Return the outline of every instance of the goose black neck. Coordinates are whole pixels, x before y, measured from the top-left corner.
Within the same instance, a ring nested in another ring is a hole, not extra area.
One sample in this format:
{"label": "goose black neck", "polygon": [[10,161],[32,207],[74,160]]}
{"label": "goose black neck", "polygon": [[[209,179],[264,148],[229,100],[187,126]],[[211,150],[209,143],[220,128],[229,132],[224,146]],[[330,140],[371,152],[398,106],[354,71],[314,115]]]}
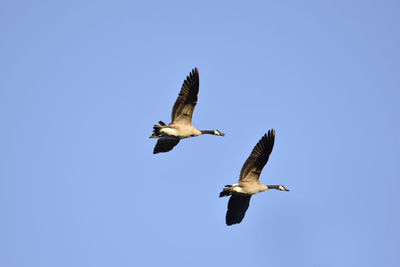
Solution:
{"label": "goose black neck", "polygon": [[267,185],[268,189],[275,189],[279,190],[279,185]]}
{"label": "goose black neck", "polygon": [[214,130],[201,130],[200,132],[203,134],[214,134]]}

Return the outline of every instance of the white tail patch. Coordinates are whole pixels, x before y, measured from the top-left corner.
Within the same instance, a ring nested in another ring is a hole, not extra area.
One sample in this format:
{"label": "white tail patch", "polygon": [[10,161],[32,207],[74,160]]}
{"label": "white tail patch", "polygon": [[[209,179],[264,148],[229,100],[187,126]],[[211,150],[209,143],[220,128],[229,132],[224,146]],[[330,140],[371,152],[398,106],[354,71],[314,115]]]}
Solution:
{"label": "white tail patch", "polygon": [[233,186],[232,192],[233,191],[238,193],[242,193],[243,191],[241,187],[237,186]]}
{"label": "white tail patch", "polygon": [[176,136],[176,130],[171,128],[165,127],[167,128],[164,128],[160,129],[160,133],[167,135],[174,136]]}

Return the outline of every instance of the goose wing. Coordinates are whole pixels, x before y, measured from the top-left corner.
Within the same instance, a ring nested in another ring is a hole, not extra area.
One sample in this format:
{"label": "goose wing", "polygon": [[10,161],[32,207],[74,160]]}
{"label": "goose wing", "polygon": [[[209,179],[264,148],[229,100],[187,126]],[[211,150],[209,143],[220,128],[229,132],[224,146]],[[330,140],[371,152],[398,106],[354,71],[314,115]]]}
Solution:
{"label": "goose wing", "polygon": [[226,224],[229,225],[240,223],[242,221],[249,206],[251,195],[231,195],[231,196],[228,203],[228,209],[226,215]]}
{"label": "goose wing", "polygon": [[258,181],[260,175],[262,170],[266,164],[269,158],[269,156],[272,151],[274,145],[275,135],[275,131],[272,129],[259,140],[259,141],[253,149],[250,155],[244,164],[242,168],[240,173],[239,182],[251,182]]}
{"label": "goose wing", "polygon": [[172,137],[168,136],[169,137],[163,137],[159,138],[155,147],[153,151],[153,154],[156,154],[162,152],[167,152],[171,150],[179,143],[180,139],[176,137]]}
{"label": "goose wing", "polygon": [[199,73],[197,68],[194,68],[183,83],[180,92],[176,101],[173,107],[171,117],[171,123],[180,124],[187,124],[191,125],[191,121],[193,112],[197,101],[197,97],[199,89]]}

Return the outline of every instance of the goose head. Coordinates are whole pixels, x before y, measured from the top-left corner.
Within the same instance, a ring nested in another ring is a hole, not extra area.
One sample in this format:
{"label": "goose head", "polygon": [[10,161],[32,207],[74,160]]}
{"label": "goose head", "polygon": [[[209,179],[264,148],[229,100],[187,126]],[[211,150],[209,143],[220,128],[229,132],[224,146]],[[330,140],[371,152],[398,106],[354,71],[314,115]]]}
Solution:
{"label": "goose head", "polygon": [[220,132],[219,130],[214,130],[214,133],[212,134],[220,136],[224,136],[225,134]]}
{"label": "goose head", "polygon": [[290,190],[286,188],[282,185],[279,185],[278,188],[278,190],[284,191],[288,191]]}

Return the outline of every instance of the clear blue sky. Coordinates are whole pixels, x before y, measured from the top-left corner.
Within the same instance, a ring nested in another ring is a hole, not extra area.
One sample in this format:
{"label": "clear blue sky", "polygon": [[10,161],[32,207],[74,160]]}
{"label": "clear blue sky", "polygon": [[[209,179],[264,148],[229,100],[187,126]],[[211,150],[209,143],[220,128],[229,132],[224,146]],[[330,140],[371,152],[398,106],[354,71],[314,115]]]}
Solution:
{"label": "clear blue sky", "polygon": [[[399,198],[400,158],[400,3],[395,1],[288,1],[140,1],[0,1],[0,267],[202,266],[278,266],[345,267],[400,266]],[[217,198],[221,188],[236,181],[242,165],[259,138],[270,128],[276,129],[275,147],[260,180],[265,184],[284,184],[291,192],[268,191],[253,197],[244,222],[228,228],[224,222],[227,200]],[[149,139],[153,124],[160,120],[169,122],[171,109],[184,78],[196,65],[200,70],[199,100],[192,120],[197,129],[217,129],[226,133],[226,137],[202,136],[183,141],[170,153],[152,155],[155,139]]]}

